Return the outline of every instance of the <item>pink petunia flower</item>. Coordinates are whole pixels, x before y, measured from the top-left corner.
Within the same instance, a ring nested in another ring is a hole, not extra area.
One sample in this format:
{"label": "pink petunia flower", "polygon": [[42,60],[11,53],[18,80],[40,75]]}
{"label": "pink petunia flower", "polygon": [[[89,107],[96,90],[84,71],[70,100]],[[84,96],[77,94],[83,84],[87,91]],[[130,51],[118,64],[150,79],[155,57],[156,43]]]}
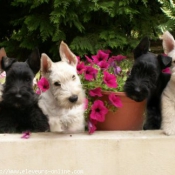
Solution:
{"label": "pink petunia flower", "polygon": [[105,119],[105,115],[107,114],[108,110],[105,106],[103,102],[104,101],[99,100],[95,100],[91,108],[90,118],[100,122],[103,122]]}
{"label": "pink petunia flower", "polygon": [[117,84],[116,77],[112,74],[111,74],[106,71],[103,72],[104,75],[103,80],[106,85],[111,88],[117,88]]}
{"label": "pink petunia flower", "polygon": [[111,56],[108,60],[108,65],[109,63],[112,67],[113,65],[115,62],[115,61]]}
{"label": "pink petunia flower", "polygon": [[22,136],[21,137],[21,138],[26,139],[28,139],[29,138],[31,134],[30,131],[25,131],[27,132],[24,132]]}
{"label": "pink petunia flower", "polygon": [[109,99],[112,104],[116,107],[121,108],[123,106],[121,101],[120,97],[117,96],[113,93],[112,93],[109,95]]}
{"label": "pink petunia flower", "polygon": [[86,66],[85,69],[84,73],[85,75],[85,79],[89,81],[91,81],[96,78],[96,76],[98,72],[98,70],[90,66]]}
{"label": "pink petunia flower", "polygon": [[80,62],[77,66],[77,70],[78,74],[82,74],[83,73],[85,69],[85,66],[84,62]]}
{"label": "pink petunia flower", "polygon": [[161,71],[164,73],[171,74],[171,71],[169,67],[166,68]]}
{"label": "pink petunia flower", "polygon": [[41,91],[38,87],[36,90],[36,94],[40,95],[41,93]]}
{"label": "pink petunia flower", "polygon": [[125,57],[127,56],[120,55],[116,55],[118,56],[112,56],[111,58],[116,61],[121,61],[127,58]]}
{"label": "pink petunia flower", "polygon": [[113,67],[114,71],[115,76],[116,75],[121,74],[119,73],[123,70],[118,66],[117,65],[114,69]]}
{"label": "pink petunia flower", "polygon": [[90,63],[93,63],[93,60],[89,57],[86,55],[85,56],[86,60]]}
{"label": "pink petunia flower", "polygon": [[107,49],[109,50],[101,50],[105,53],[110,54],[111,52],[111,50]]}
{"label": "pink petunia flower", "polygon": [[101,61],[97,63],[100,68],[103,69],[107,69],[109,66],[108,62],[106,61]]}
{"label": "pink petunia flower", "polygon": [[80,56],[76,56],[78,61],[79,63],[81,58],[80,57]]}
{"label": "pink petunia flower", "polygon": [[111,59],[110,64],[111,67],[115,68],[117,66],[115,61]]}
{"label": "pink petunia flower", "polygon": [[44,92],[48,90],[49,88],[49,84],[48,80],[44,77],[42,77],[37,83],[38,86],[42,92]]}
{"label": "pink petunia flower", "polygon": [[96,96],[101,97],[102,96],[101,89],[100,87],[93,89],[89,91],[89,95],[93,97]]}
{"label": "pink petunia flower", "polygon": [[4,71],[0,74],[0,78],[2,78],[6,77],[6,72]]}
{"label": "pink petunia flower", "polygon": [[92,119],[91,118],[88,122],[88,128],[89,134],[93,134],[95,132],[96,128],[97,121]]}
{"label": "pink petunia flower", "polygon": [[84,110],[88,109],[88,99],[86,97],[84,100]]}
{"label": "pink petunia flower", "polygon": [[106,53],[101,50],[99,50],[97,54],[98,55],[93,55],[92,57],[94,61],[95,64],[97,64],[102,61],[106,61],[108,59],[109,55],[109,54]]}

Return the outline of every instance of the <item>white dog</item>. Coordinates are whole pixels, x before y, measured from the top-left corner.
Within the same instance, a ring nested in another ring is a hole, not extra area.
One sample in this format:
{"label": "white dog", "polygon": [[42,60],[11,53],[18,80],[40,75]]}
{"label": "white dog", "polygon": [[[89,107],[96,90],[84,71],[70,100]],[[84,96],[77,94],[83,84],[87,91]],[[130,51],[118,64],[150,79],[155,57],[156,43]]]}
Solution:
{"label": "white dog", "polygon": [[61,58],[61,61],[55,63],[51,61],[51,60],[47,55],[43,53],[41,57],[41,70],[42,76],[46,78],[49,82],[50,88],[46,92],[42,93],[39,101],[39,105],[45,114],[48,116],[50,127],[51,132],[60,132],[71,133],[80,132],[84,131],[85,127],[84,112],[84,105],[85,93],[82,87],[79,76],[77,74],[76,67],[78,62],[77,58],[71,51],[67,45],[62,41],[59,50]]}
{"label": "white dog", "polygon": [[161,127],[166,135],[175,135],[175,41],[172,35],[167,31],[163,34],[162,38],[163,40],[163,46],[165,54],[169,55],[168,56],[172,57],[172,63],[170,68],[171,72],[171,77],[169,81],[162,94],[161,99],[161,106],[162,118],[162,122]]}

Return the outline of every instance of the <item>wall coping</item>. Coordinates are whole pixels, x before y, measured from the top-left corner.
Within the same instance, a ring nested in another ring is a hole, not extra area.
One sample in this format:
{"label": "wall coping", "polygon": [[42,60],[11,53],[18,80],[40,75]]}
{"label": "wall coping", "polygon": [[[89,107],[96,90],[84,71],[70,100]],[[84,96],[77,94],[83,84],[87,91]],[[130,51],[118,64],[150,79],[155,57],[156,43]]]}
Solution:
{"label": "wall coping", "polygon": [[73,134],[43,133],[32,133],[30,139],[21,139],[22,134],[0,134],[0,174],[15,174],[17,175],[22,174],[41,174],[68,175],[72,174],[87,175],[175,175],[175,136],[165,136],[161,130],[154,131],[96,131],[94,134],[90,135],[86,132],[85,133]]}
{"label": "wall coping", "polygon": [[145,131],[97,131],[93,134],[88,134],[87,132],[81,133],[72,134],[54,133],[47,132],[35,133],[31,133],[31,137],[30,135],[29,139],[23,139],[21,138],[22,134],[10,134],[4,133],[6,134],[0,134],[0,142],[15,141],[15,142],[20,141],[29,141],[27,142],[33,141],[49,139],[52,140],[52,139],[61,140],[87,140],[100,139],[107,140],[112,139],[116,140],[121,139],[121,140],[130,139],[158,139],[162,138],[167,139],[175,139],[175,136],[168,136],[164,134],[162,130],[149,130]]}

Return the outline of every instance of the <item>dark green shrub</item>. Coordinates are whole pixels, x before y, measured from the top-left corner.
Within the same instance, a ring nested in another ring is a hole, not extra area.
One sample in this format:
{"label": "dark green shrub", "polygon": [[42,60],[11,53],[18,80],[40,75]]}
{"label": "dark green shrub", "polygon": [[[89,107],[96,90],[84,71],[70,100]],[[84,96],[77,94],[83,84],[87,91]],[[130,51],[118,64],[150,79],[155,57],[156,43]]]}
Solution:
{"label": "dark green shrub", "polygon": [[172,0],[157,0],[159,1],[161,5],[161,9],[165,15],[167,19],[165,23],[164,23],[160,26],[162,31],[163,31],[167,30],[172,31],[173,34],[175,34],[174,30],[175,28],[175,2]]}
{"label": "dark green shrub", "polygon": [[8,2],[11,6],[13,13],[11,14],[16,14],[15,17],[12,17],[10,23],[10,34],[5,37],[1,37],[1,46],[5,46],[8,55],[17,55],[20,59],[24,59],[24,55],[29,51],[35,47],[39,47],[40,52],[45,52],[54,60],[58,60],[58,47],[61,40],[64,40],[77,55],[93,54],[100,49],[111,49],[114,53],[125,52],[123,53],[131,52],[140,39],[146,35],[153,39],[157,39],[160,33],[160,29],[159,25],[164,21],[164,17],[158,2],[150,0],[70,0],[27,0],[13,0]]}

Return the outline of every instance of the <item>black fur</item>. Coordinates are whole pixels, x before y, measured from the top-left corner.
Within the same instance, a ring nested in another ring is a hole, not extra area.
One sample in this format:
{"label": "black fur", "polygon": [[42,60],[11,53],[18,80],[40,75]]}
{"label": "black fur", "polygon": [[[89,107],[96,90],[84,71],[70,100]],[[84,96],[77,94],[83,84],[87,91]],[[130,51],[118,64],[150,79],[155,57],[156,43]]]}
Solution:
{"label": "black fur", "polygon": [[158,56],[150,52],[149,51],[149,40],[146,36],[138,45],[135,49],[134,52],[134,57],[135,61],[131,71],[131,73],[127,79],[125,84],[124,89],[128,97],[138,102],[142,101],[146,99],[147,99],[146,118],[145,125],[144,123],[143,129],[160,129],[161,123],[161,117],[160,102],[161,94],[166,85],[170,78],[170,74],[162,73],[162,69],[163,69],[170,66],[171,64],[172,58],[168,57],[169,56],[158,55]]}
{"label": "black fur", "polygon": [[6,133],[29,131],[36,132],[40,132],[49,130],[49,127],[47,117],[43,114],[41,110],[38,106],[38,96],[34,93],[33,88],[33,79],[35,75],[39,70],[40,65],[40,59],[38,50],[36,49],[30,55],[26,62],[17,62],[16,59],[5,57],[2,58],[1,63],[1,67],[6,73],[6,81],[3,89],[2,100],[0,103],[0,133],[8,132]]}

